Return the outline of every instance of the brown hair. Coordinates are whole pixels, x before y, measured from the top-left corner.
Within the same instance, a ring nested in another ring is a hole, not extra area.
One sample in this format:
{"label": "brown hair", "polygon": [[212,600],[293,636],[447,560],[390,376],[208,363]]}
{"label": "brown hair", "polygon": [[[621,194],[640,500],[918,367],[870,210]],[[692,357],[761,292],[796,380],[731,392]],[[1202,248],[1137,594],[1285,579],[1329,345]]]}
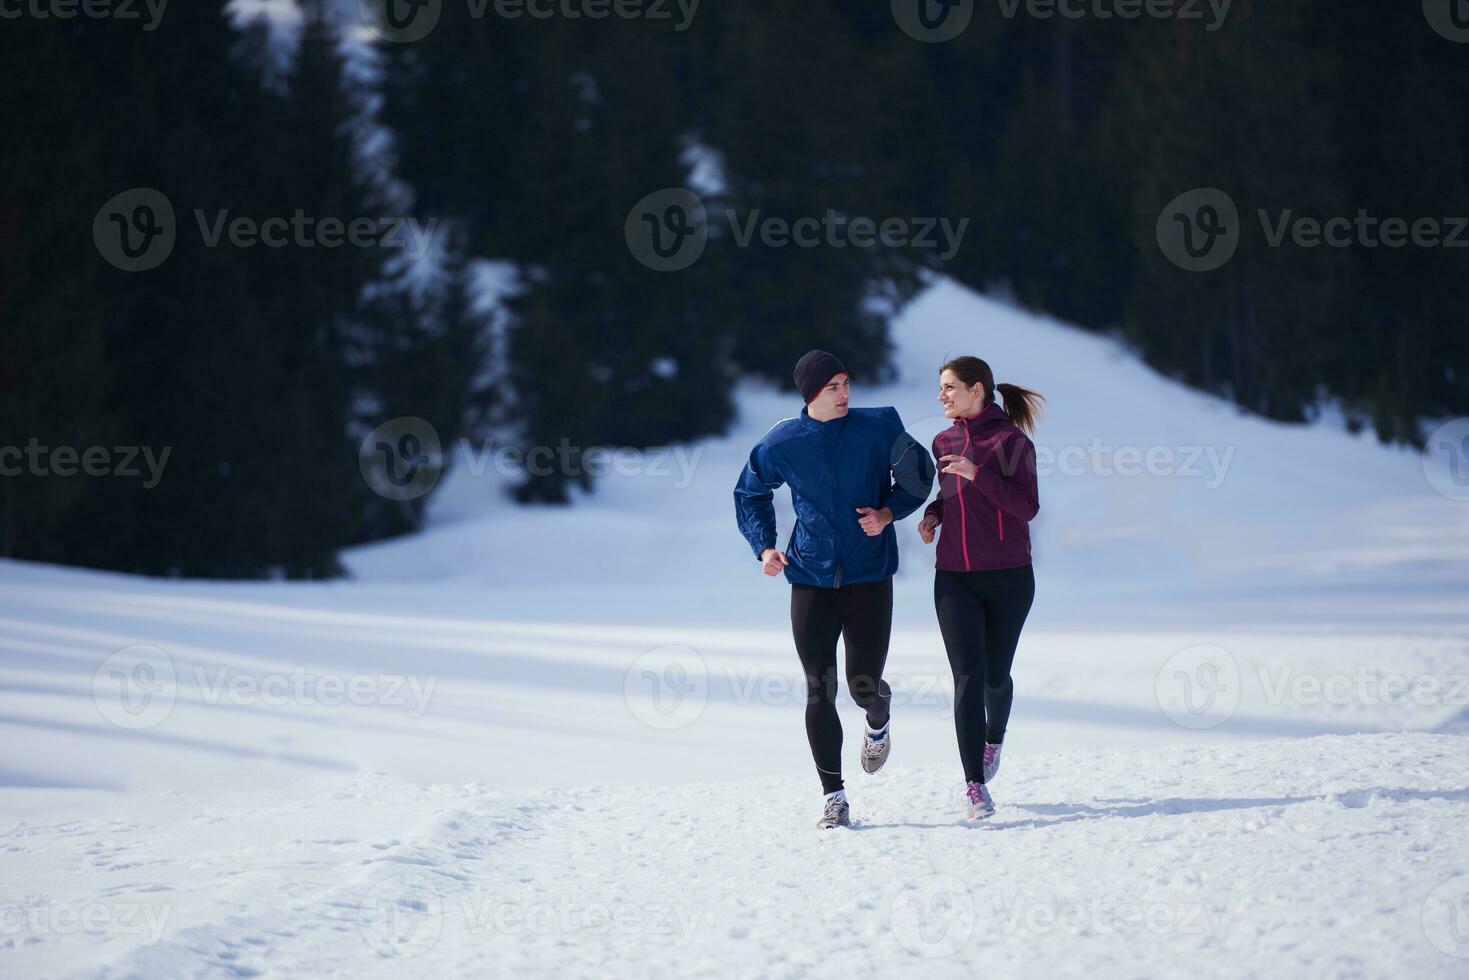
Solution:
{"label": "brown hair", "polygon": [[961,356],[950,360],[941,367],[940,374],[945,370],[952,371],[965,385],[972,387],[976,382],[984,385],[985,405],[994,403],[996,390],[1004,399],[1003,407],[1015,425],[1034,436],[1036,424],[1043,415],[1040,405],[1046,399],[1037,392],[1017,385],[1005,383],[995,384],[992,370],[985,360],[971,356]]}

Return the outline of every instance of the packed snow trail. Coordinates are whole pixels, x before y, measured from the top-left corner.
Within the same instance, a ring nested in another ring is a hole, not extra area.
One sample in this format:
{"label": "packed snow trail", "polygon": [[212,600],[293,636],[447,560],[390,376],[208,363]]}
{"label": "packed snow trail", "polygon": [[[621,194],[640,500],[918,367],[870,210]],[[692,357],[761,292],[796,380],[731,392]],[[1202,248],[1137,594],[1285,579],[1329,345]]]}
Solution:
{"label": "packed snow trail", "polygon": [[[892,762],[879,775],[849,779],[854,828],[822,832],[813,828],[820,798],[803,779],[756,779],[659,788],[607,787],[504,793],[473,785],[417,787],[379,775],[352,776],[326,791],[307,780],[245,806],[173,793],[131,800],[123,810],[53,824],[19,821],[0,835],[10,886],[85,910],[142,907],[135,934],[43,933],[0,954],[6,976],[195,977],[264,976],[473,976],[850,977],[856,975],[1111,977],[1463,976],[1469,945],[1450,903],[1469,900],[1469,754],[1460,735],[1389,734],[1264,741],[1222,747],[1028,754],[1017,744],[995,789],[1001,810],[987,823],[966,823],[953,771]],[[168,934],[153,946],[147,924],[161,920]]]}

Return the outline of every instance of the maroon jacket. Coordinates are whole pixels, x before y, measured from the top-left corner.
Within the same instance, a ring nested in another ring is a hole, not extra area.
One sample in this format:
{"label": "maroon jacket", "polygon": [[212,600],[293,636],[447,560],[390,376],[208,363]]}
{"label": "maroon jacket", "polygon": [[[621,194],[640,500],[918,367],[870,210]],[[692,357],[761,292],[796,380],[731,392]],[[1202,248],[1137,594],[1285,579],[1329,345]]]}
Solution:
{"label": "maroon jacket", "polygon": [[[936,552],[936,568],[956,572],[1024,566],[1032,561],[1028,523],[1039,511],[1035,445],[1010,419],[999,405],[991,402],[975,418],[959,419],[936,436],[931,447],[936,462],[946,455],[961,455],[975,462],[978,468],[973,481],[939,471],[940,495],[926,508],[925,515],[934,517],[941,526]],[[949,464],[937,462],[940,471]]]}

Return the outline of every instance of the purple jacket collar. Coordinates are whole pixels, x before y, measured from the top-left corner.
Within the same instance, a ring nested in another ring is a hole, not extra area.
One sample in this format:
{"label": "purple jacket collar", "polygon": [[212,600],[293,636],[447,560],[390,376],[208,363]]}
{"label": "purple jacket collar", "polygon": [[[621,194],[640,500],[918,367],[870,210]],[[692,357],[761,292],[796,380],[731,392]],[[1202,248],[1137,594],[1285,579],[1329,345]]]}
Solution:
{"label": "purple jacket collar", "polygon": [[984,406],[983,411],[972,417],[954,419],[954,425],[966,425],[971,431],[998,422],[1010,422],[1009,417],[996,401]]}

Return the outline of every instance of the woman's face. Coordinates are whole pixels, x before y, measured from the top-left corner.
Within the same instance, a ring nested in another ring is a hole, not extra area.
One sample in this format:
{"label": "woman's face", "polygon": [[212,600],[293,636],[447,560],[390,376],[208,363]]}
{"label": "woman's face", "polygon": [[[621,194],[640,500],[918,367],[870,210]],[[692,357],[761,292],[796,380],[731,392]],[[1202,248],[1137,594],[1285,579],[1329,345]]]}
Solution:
{"label": "woman's face", "polygon": [[952,370],[946,369],[940,374],[940,387],[938,399],[943,406],[946,418],[966,417],[977,413],[983,407],[984,389],[982,382],[967,388]]}

